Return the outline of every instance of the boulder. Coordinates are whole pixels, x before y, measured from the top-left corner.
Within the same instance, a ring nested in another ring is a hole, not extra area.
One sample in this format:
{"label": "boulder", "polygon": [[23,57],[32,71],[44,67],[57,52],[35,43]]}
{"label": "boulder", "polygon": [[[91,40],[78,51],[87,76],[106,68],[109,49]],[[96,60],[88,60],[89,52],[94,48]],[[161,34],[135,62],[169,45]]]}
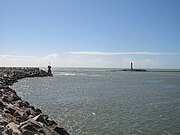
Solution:
{"label": "boulder", "polygon": [[46,125],[48,125],[48,122],[44,119],[43,114],[42,116],[41,114],[37,116],[33,118],[33,119]]}
{"label": "boulder", "polygon": [[15,116],[14,118],[10,113],[4,113],[3,116],[8,122],[15,122],[16,120]]}
{"label": "boulder", "polygon": [[[44,133],[44,135],[59,135],[59,134],[49,127],[44,124],[40,122],[38,122],[42,124],[42,130]],[[60,135],[61,135],[61,134],[60,133]]]}
{"label": "boulder", "polygon": [[22,130],[22,135],[33,135],[35,134],[31,131],[27,130]]}
{"label": "boulder", "polygon": [[0,108],[2,111],[5,107],[4,103],[0,100]]}
{"label": "boulder", "polygon": [[12,133],[12,135],[22,135],[22,134],[18,129],[18,125],[13,122],[10,123],[6,126],[8,130],[10,130]]}
{"label": "boulder", "polygon": [[30,123],[28,123],[24,125],[19,129],[23,131],[24,130],[28,130],[32,132],[37,132],[37,129]]}
{"label": "boulder", "polygon": [[55,130],[58,134],[63,135],[69,135],[67,131],[63,128],[61,128],[57,126],[57,127],[54,128],[54,132]]}

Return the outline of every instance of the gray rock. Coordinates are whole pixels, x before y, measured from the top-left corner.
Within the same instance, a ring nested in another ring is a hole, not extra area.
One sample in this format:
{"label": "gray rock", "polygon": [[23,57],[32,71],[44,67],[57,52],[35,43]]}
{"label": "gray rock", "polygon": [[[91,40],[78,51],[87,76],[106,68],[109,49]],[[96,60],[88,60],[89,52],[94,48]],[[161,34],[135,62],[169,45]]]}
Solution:
{"label": "gray rock", "polygon": [[54,130],[55,131],[59,134],[62,135],[69,135],[67,131],[63,128],[57,127],[55,127]]}
{"label": "gray rock", "polygon": [[60,135],[58,133],[53,130],[49,127],[45,125],[42,123],[41,122],[42,126],[43,124],[42,129],[44,133],[44,135]]}
{"label": "gray rock", "polygon": [[4,103],[0,100],[0,108],[2,111],[5,107]]}
{"label": "gray rock", "polygon": [[33,135],[35,134],[31,131],[27,130],[23,130],[22,133],[22,135]]}
{"label": "gray rock", "polygon": [[28,124],[23,125],[20,130],[25,131],[23,130],[28,130],[33,132],[37,132],[37,129],[30,123],[26,123]]}
{"label": "gray rock", "polygon": [[9,123],[6,127],[9,129],[7,130],[11,130],[12,134],[15,135],[22,135],[20,131],[18,129],[18,125],[13,122]]}
{"label": "gray rock", "polygon": [[41,114],[37,116],[33,118],[33,119],[46,125],[48,125],[47,121],[46,121],[42,115]]}

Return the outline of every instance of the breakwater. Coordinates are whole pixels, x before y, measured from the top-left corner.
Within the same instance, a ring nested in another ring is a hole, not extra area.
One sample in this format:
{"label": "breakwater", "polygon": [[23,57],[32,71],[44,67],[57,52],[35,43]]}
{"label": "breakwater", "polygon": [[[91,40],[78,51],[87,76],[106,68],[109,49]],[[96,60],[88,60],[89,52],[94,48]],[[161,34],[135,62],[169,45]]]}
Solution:
{"label": "breakwater", "polygon": [[17,95],[15,90],[11,89],[9,86],[16,82],[20,79],[27,77],[39,77],[52,76],[45,71],[38,68],[33,68],[11,67],[0,67],[0,134],[7,135],[59,135],[57,134],[64,135],[69,135],[66,130],[58,126],[57,123],[49,118],[48,115],[42,113],[42,112],[39,108],[35,108],[34,106],[30,104],[26,101],[24,101]]}

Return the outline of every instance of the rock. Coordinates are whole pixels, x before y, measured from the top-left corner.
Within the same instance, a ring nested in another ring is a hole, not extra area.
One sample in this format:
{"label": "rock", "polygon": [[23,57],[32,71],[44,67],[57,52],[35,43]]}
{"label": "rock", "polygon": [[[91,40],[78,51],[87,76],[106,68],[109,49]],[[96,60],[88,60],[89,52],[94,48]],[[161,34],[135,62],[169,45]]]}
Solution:
{"label": "rock", "polygon": [[2,111],[5,107],[4,103],[0,100],[0,108]]}
{"label": "rock", "polygon": [[[59,134],[47,126],[42,123],[43,127],[42,125],[42,129],[44,133],[44,135],[57,135]],[[60,133],[60,135],[61,135],[61,134]]]}
{"label": "rock", "polygon": [[8,123],[8,121],[3,118],[2,114],[0,114],[0,125],[5,127]]}
{"label": "rock", "polygon": [[41,114],[37,116],[33,118],[33,119],[46,125],[48,125],[47,121],[46,121],[42,115]]}
{"label": "rock", "polygon": [[2,101],[5,102],[9,103],[11,101],[9,97],[7,96],[3,96]]}
{"label": "rock", "polygon": [[42,127],[41,123],[40,125],[38,121],[37,123],[37,121],[33,119],[29,119],[28,121],[38,130],[42,128]]}
{"label": "rock", "polygon": [[17,111],[15,111],[13,115],[14,117],[18,117],[23,116]]}
{"label": "rock", "polygon": [[39,109],[35,109],[34,112],[39,113],[39,114],[43,112],[38,108]]}
{"label": "rock", "polygon": [[6,113],[3,115],[5,119],[9,122],[15,122],[16,120],[15,116],[14,118],[10,113]]}
{"label": "rock", "polygon": [[29,103],[25,101],[20,101],[19,103],[19,107],[28,107],[29,105]]}
{"label": "rock", "polygon": [[34,135],[34,133],[28,130],[23,130],[22,133],[22,135]]}
{"label": "rock", "polygon": [[42,114],[42,117],[46,120],[49,118],[48,115]]}
{"label": "rock", "polygon": [[[30,119],[24,122],[20,123],[19,129],[25,129],[29,130],[28,128],[24,128],[28,125],[31,125],[35,130],[36,131],[40,130],[42,128],[41,124],[40,124],[36,121],[34,119]],[[34,131],[34,130],[33,129],[33,131]]]}
{"label": "rock", "polygon": [[27,118],[23,116],[16,116],[16,121],[20,123],[23,122],[27,120]]}
{"label": "rock", "polygon": [[57,125],[57,123],[55,121],[47,119],[48,125],[52,127],[58,126]]}
{"label": "rock", "polygon": [[0,121],[0,125],[2,126],[6,126],[8,123],[6,120],[2,119]]}
{"label": "rock", "polygon": [[32,115],[34,111],[30,108],[26,108],[28,109],[25,109],[25,113],[27,116]]}
{"label": "rock", "polygon": [[14,108],[10,107],[7,108],[9,109],[7,109],[12,116],[16,111]]}
{"label": "rock", "polygon": [[35,109],[32,115],[35,116],[36,116],[42,113],[42,111],[38,108],[39,109]]}
{"label": "rock", "polygon": [[20,131],[18,129],[18,125],[12,122],[10,123],[6,126],[8,129],[9,130],[11,130],[12,134],[15,135],[22,135]]}
{"label": "rock", "polygon": [[63,135],[69,135],[65,129],[64,128],[56,127],[55,126],[54,131],[56,131],[58,134]]}
{"label": "rock", "polygon": [[21,127],[21,130],[28,130],[33,132],[37,132],[37,129],[30,123],[28,123],[24,125]]}

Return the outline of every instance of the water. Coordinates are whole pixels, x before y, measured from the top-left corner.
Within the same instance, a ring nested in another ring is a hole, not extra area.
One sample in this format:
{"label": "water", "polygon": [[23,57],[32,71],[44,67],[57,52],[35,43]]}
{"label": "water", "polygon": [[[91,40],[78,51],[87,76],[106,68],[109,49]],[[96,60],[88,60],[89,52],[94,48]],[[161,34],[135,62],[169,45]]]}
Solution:
{"label": "water", "polygon": [[13,85],[13,88],[17,90],[18,95],[22,97],[23,99],[40,108],[60,125],[66,129],[71,135],[149,135],[175,135],[180,134],[180,73],[166,72],[110,72],[106,69],[76,69],[58,68],[54,70],[54,77],[30,78],[26,78],[21,80]]}

